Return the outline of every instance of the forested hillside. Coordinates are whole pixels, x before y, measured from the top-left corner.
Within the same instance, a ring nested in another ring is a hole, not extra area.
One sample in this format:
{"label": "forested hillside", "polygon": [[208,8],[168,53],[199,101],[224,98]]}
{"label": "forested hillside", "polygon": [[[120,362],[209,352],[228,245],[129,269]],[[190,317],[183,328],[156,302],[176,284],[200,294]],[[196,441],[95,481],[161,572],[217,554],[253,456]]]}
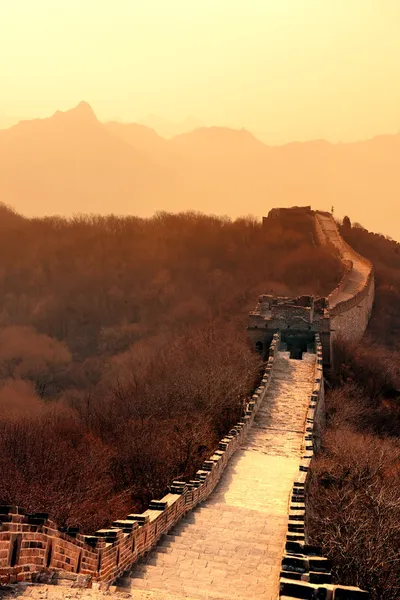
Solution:
{"label": "forested hillside", "polygon": [[152,219],[99,217],[25,219],[4,206],[0,208],[0,473],[0,501],[23,506],[26,510],[49,511],[60,525],[80,525],[87,533],[144,506],[150,498],[163,492],[174,477],[190,477],[221,436],[239,417],[243,399],[250,394],[260,371],[260,359],[247,344],[245,328],[247,311],[255,305],[259,293],[296,294],[302,293],[327,294],[340,279],[341,265],[327,250],[315,246],[311,219],[309,229],[291,229],[276,219],[266,228],[250,218],[233,221],[193,213],[159,214]]}
{"label": "forested hillside", "polygon": [[376,298],[371,320],[365,337],[359,344],[352,346],[339,343],[335,351],[336,365],[326,399],[328,425],[323,441],[323,451],[313,465],[313,473],[309,494],[312,512],[309,524],[312,540],[322,545],[324,552],[332,558],[338,580],[348,583],[357,583],[370,591],[374,600],[397,600],[400,596],[400,274],[400,244],[377,234],[371,233],[359,226],[352,227],[346,218],[340,232],[349,244],[374,263],[376,283]]}

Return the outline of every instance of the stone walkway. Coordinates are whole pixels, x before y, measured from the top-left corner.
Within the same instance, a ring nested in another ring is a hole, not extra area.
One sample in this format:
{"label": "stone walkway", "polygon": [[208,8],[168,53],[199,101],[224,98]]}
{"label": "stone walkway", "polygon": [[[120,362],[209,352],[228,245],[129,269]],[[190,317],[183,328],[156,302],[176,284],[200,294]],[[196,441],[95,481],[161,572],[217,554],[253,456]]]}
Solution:
{"label": "stone walkway", "polygon": [[220,482],[210,498],[192,512],[173,529],[149,556],[146,564],[137,565],[125,582],[136,599],[138,590],[164,591],[177,598],[226,599],[238,598],[276,600],[278,596],[280,567],[287,526],[289,493],[298,471],[305,417],[314,377],[315,355],[305,353],[303,361],[289,359],[289,353],[280,351],[267,397],[257,415],[253,428],[244,447],[233,456]]}
{"label": "stone walkway", "polygon": [[329,297],[330,308],[334,308],[338,304],[343,301],[350,299],[365,286],[370,272],[370,267],[367,261],[361,257],[349,246],[343,240],[339,233],[335,222],[332,216],[316,212],[316,217],[326,237],[338,250],[343,260],[352,260],[353,267],[347,276],[345,286],[341,289],[334,290]]}
{"label": "stone walkway", "polygon": [[182,600],[197,600],[186,595],[180,598],[175,593],[173,595],[163,591],[155,591],[135,590],[134,593],[123,591],[116,591],[112,585],[109,591],[100,591],[95,584],[93,588],[85,589],[81,589],[73,588],[62,585],[48,585],[38,584],[20,583],[4,588],[0,587],[0,599],[3,600],[94,600],[120,600],[124,599],[145,600]]}

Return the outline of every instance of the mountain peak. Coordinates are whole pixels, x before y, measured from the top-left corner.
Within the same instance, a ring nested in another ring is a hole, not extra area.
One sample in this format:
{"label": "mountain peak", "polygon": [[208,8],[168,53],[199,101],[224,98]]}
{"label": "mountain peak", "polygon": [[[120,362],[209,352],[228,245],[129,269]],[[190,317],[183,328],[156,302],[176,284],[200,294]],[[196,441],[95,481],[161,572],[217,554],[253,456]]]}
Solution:
{"label": "mountain peak", "polygon": [[97,118],[91,106],[85,101],[81,101],[78,105],[73,108],[66,111],[57,111],[54,115],[54,117],[59,119],[72,118],[75,120],[82,122],[97,121]]}

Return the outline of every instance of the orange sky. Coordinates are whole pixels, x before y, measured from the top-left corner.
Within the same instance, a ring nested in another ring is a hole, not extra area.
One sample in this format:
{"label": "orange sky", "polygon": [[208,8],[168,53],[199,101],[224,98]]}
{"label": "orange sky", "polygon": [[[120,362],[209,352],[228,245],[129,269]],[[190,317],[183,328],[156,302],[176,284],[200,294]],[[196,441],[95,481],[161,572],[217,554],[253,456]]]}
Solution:
{"label": "orange sky", "polygon": [[400,131],[400,0],[218,0],[88,0],[15,0],[1,3],[0,18],[0,127],[2,116],[21,117],[47,116],[59,109],[67,109],[83,99],[90,103],[101,119],[119,118],[125,121],[137,121],[152,113],[178,122],[191,113],[206,123],[247,128],[271,144],[322,137],[333,141],[363,139],[379,133]]}

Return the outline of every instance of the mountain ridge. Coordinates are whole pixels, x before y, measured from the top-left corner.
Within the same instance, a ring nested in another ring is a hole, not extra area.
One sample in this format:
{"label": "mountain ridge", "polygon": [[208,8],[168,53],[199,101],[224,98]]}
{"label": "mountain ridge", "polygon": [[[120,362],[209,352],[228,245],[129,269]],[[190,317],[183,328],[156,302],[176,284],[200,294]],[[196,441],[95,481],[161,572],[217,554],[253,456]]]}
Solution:
{"label": "mountain ridge", "polygon": [[89,104],[83,102],[65,112],[58,111],[46,119],[25,120],[8,129],[0,130],[0,195],[3,201],[14,206],[23,213],[33,215],[86,212],[150,215],[159,210],[175,212],[189,209],[228,215],[235,217],[250,213],[261,216],[274,206],[305,204],[329,210],[333,205],[338,215],[350,214],[353,219],[363,221],[367,227],[385,231],[394,238],[400,239],[400,232],[396,223],[400,221],[400,210],[397,199],[400,195],[400,183],[397,173],[400,169],[400,134],[379,135],[368,140],[336,144],[322,139],[274,146],[267,145],[247,130],[222,127],[203,127],[166,139],[141,123],[100,122]]}

